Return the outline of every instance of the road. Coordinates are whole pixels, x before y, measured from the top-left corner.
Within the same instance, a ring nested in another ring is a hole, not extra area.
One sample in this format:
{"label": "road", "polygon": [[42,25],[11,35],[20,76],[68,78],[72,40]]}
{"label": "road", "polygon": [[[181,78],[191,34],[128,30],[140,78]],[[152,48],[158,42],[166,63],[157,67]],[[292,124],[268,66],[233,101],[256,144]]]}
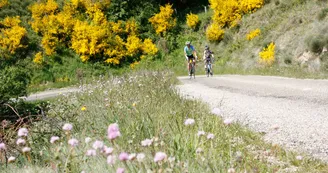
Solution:
{"label": "road", "polygon": [[81,90],[78,88],[62,88],[60,89],[55,89],[47,91],[40,92],[32,94],[27,97],[20,97],[23,99],[27,101],[30,101],[41,100],[53,98],[63,94],[67,94],[73,92],[77,92]]}
{"label": "road", "polygon": [[304,152],[324,161],[328,162],[328,80],[295,79],[279,77],[253,76],[224,75],[209,78],[199,76],[194,80],[190,80],[189,77],[178,77],[182,84],[177,87],[183,95],[189,98],[199,99],[209,104],[211,108],[217,107],[221,109],[223,118],[231,118],[255,131],[265,134],[264,139],[270,142],[284,146],[292,150]]}

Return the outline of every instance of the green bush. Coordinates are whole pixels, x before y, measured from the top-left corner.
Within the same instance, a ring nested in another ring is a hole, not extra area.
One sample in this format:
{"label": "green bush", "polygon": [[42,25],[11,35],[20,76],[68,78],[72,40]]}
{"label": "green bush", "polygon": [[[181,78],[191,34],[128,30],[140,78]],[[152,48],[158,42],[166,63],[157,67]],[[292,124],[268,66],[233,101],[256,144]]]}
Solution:
{"label": "green bush", "polygon": [[328,12],[328,8],[323,8],[325,9],[322,9],[319,13],[317,17],[320,22],[322,20],[327,16]]}
{"label": "green bush", "polygon": [[27,87],[30,78],[27,70],[26,70],[22,67],[16,67],[12,66],[10,67],[6,67],[2,70],[0,70],[0,104],[2,104],[6,102],[12,98],[18,98],[19,96],[26,95],[27,93]]}
{"label": "green bush", "polygon": [[310,37],[306,40],[307,44],[309,50],[314,53],[318,53],[318,54],[322,52],[323,48],[327,45],[325,39],[321,36],[313,36],[315,37]]}

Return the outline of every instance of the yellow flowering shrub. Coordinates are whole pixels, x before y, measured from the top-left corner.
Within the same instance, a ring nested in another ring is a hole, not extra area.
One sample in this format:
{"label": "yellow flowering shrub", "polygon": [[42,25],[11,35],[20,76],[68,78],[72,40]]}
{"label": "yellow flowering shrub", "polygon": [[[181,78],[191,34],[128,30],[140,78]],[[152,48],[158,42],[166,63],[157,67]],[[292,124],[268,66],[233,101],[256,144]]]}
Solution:
{"label": "yellow flowering shrub", "polygon": [[269,44],[268,47],[264,48],[263,49],[259,54],[260,58],[260,63],[262,63],[266,65],[272,65],[274,63],[275,59],[275,45],[273,42]]}
{"label": "yellow flowering shrub", "polygon": [[125,56],[126,56],[126,50],[124,46],[125,46],[125,44],[123,40],[120,36],[116,35],[114,38],[115,41],[114,42],[115,44],[110,46],[106,51],[105,54],[110,57],[104,61],[107,63],[110,64],[119,64],[121,59]]}
{"label": "yellow flowering shrub", "polygon": [[7,5],[8,4],[8,0],[0,0],[0,8],[1,8]]}
{"label": "yellow flowering shrub", "polygon": [[92,6],[87,9],[87,13],[92,20],[93,24],[100,25],[106,25],[107,23],[105,15],[97,6]]}
{"label": "yellow flowering shrub", "polygon": [[35,56],[33,60],[34,63],[38,65],[41,65],[43,63],[43,59],[42,52],[38,52]]}
{"label": "yellow flowering shrub", "polygon": [[206,32],[206,36],[209,41],[213,41],[213,42],[222,40],[224,35],[224,30],[221,29],[220,25],[216,24],[217,23],[213,23],[207,28]]}
{"label": "yellow flowering shrub", "polygon": [[107,29],[100,26],[95,25],[91,25],[87,22],[78,21],[74,27],[74,30],[72,34],[71,43],[72,43],[71,47],[74,51],[80,55],[84,55],[82,58],[81,56],[82,61],[86,61],[90,58],[83,57],[86,56],[92,56],[102,52],[106,48],[107,44],[102,42],[102,40],[105,40],[107,35]]}
{"label": "yellow flowering shrub", "polygon": [[196,27],[199,23],[200,22],[199,19],[198,15],[190,13],[191,14],[187,14],[187,22],[186,22],[188,26],[189,27],[193,29],[197,28]]}
{"label": "yellow flowering shrub", "polygon": [[138,61],[131,63],[130,66],[131,69],[135,69],[136,67],[139,63]]}
{"label": "yellow flowering shrub", "polygon": [[110,0],[71,0],[72,4],[77,8],[82,6],[84,8],[88,10],[90,8],[97,8],[103,10],[106,8],[108,8],[110,4]]}
{"label": "yellow flowering shrub", "polygon": [[246,40],[251,40],[260,35],[261,31],[260,29],[257,29],[252,31],[248,34],[247,34],[246,38],[248,39]]}
{"label": "yellow flowering shrub", "polygon": [[110,25],[111,32],[118,34],[120,34],[124,33],[124,27],[123,23],[124,25],[123,21],[119,20],[116,22],[109,22],[109,27]]}
{"label": "yellow flowering shrub", "polygon": [[71,34],[75,22],[73,18],[73,12],[71,8],[67,5],[64,6],[63,11],[59,12],[58,5],[54,0],[48,0],[42,3],[36,3],[31,6],[30,9],[32,13],[32,17],[33,21],[31,23],[32,28],[34,31],[43,35],[41,43],[46,55],[52,55],[55,51],[56,48],[59,43],[65,43],[66,39]]}
{"label": "yellow flowering shrub", "polygon": [[58,43],[58,38],[54,36],[51,35],[51,34],[47,34],[43,36],[41,42],[43,48],[44,48],[46,56],[47,55],[52,55],[55,51],[56,46]]}
{"label": "yellow flowering shrub", "polygon": [[58,6],[54,0],[46,0],[33,4],[30,8],[33,20],[31,24],[33,30],[42,36],[41,44],[44,50],[44,54],[51,55],[56,51],[57,46],[62,45],[72,49],[79,55],[82,62],[86,62],[92,59],[103,61],[110,64],[116,65],[120,64],[123,60],[136,61],[140,60],[142,55],[155,54],[158,52],[157,48],[150,39],[145,39],[144,42],[138,37],[138,25],[135,20],[131,19],[126,21],[107,21],[106,11],[110,1],[108,0],[77,0],[65,1],[62,8],[58,8]]}
{"label": "yellow flowering shrub", "polygon": [[20,17],[18,16],[14,17],[7,17],[2,21],[0,23],[6,27],[11,27],[18,26],[21,22]]}
{"label": "yellow flowering shrub", "polygon": [[[156,46],[152,41],[152,40],[148,38],[146,39],[145,39],[142,46],[142,50],[144,54],[153,55],[154,55],[158,52],[158,48]],[[141,59],[143,59],[142,57]]]}
{"label": "yellow flowering shrub", "polygon": [[141,48],[142,44],[141,40],[136,36],[134,35],[130,36],[127,39],[126,45],[127,53],[129,56],[133,56],[134,54],[138,53],[139,49]]}
{"label": "yellow flowering shrub", "polygon": [[135,20],[128,20],[125,25],[125,32],[130,34],[131,35],[137,35],[138,33],[138,26]]}
{"label": "yellow flowering shrub", "polygon": [[19,48],[26,47],[21,42],[23,38],[27,35],[27,32],[25,28],[20,26],[19,25],[21,21],[20,21],[19,17],[7,17],[0,23],[2,24],[6,27],[5,28],[1,28],[0,31],[0,47],[11,54],[14,54],[17,49]]}
{"label": "yellow flowering shrub", "polygon": [[232,27],[236,25],[241,18],[243,13],[248,13],[253,12],[257,9],[262,7],[264,4],[264,0],[209,0],[210,4],[210,7],[214,10],[214,14],[212,18],[213,22],[214,22],[222,26],[228,25]]}
{"label": "yellow flowering shrub", "polygon": [[240,10],[244,13],[250,13],[254,12],[258,9],[262,7],[264,4],[264,0],[243,0],[239,1]]}
{"label": "yellow flowering shrub", "polygon": [[164,34],[169,30],[173,28],[176,24],[176,18],[173,17],[173,14],[174,10],[172,9],[172,5],[168,4],[165,5],[160,7],[160,12],[149,19],[150,24],[151,23],[155,30],[157,34]]}

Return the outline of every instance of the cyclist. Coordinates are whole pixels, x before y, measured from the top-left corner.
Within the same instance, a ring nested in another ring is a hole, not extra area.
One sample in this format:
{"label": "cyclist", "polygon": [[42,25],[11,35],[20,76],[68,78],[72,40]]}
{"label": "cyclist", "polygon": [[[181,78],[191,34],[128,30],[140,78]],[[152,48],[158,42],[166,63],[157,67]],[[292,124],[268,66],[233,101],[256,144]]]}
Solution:
{"label": "cyclist", "polygon": [[209,46],[206,45],[205,47],[203,59],[204,60],[205,74],[207,74],[207,64],[210,63],[210,73],[211,77],[213,75],[212,66],[211,66],[213,62],[214,58],[214,54],[213,53],[210,49]]}
{"label": "cyclist", "polygon": [[186,59],[188,63],[187,62],[187,67],[189,72],[189,76],[190,74],[191,76],[189,66],[189,61],[192,60],[195,66],[195,60],[197,60],[198,59],[195,48],[192,46],[190,41],[188,41],[187,40],[186,45],[184,49],[184,54]]}

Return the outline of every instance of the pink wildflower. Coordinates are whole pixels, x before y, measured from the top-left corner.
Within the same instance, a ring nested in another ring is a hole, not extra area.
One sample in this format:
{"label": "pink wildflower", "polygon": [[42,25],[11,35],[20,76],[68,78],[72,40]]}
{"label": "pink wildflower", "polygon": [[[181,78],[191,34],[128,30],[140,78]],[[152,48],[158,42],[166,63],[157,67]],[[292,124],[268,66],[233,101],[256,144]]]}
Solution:
{"label": "pink wildflower", "polygon": [[142,162],[144,160],[145,156],[145,154],[143,153],[139,153],[137,156],[137,158],[138,162]]}
{"label": "pink wildflower", "polygon": [[17,159],[15,157],[11,156],[8,158],[8,162],[11,163],[15,161]]}
{"label": "pink wildflower", "polygon": [[214,134],[211,133],[207,135],[207,139],[214,139]]}
{"label": "pink wildflower", "polygon": [[91,138],[90,137],[86,137],[85,140],[85,142],[87,145],[90,141],[91,143]]}
{"label": "pink wildflower", "polygon": [[20,128],[18,131],[18,136],[20,137],[25,136],[25,138],[28,134],[28,132],[27,128]]}
{"label": "pink wildflower", "polygon": [[199,136],[199,137],[204,135],[207,134],[203,131],[198,131],[197,136]]}
{"label": "pink wildflower", "polygon": [[25,139],[19,138],[18,140],[17,138],[16,144],[19,145],[25,145],[26,143]]}
{"label": "pink wildflower", "polygon": [[107,158],[107,163],[110,165],[114,165],[116,160],[115,161],[115,157],[111,155],[110,154]]}
{"label": "pink wildflower", "polygon": [[229,168],[228,171],[228,173],[235,173],[235,169],[233,168]]}
{"label": "pink wildflower", "polygon": [[66,123],[65,125],[64,123],[63,130],[66,131],[71,131],[73,127],[72,124]]}
{"label": "pink wildflower", "polygon": [[197,148],[196,151],[197,154],[199,154],[203,152],[203,149],[201,148]]}
{"label": "pink wildflower", "polygon": [[219,116],[223,113],[222,112],[219,108],[216,108],[212,109],[211,113],[215,115]]}
{"label": "pink wildflower", "polygon": [[277,130],[279,129],[279,126],[278,125],[274,125],[273,124],[272,129]]}
{"label": "pink wildflower", "polygon": [[186,119],[184,123],[187,127],[188,125],[192,125],[196,122],[195,121],[194,119],[187,119],[187,121]]}
{"label": "pink wildflower", "polygon": [[135,159],[136,158],[136,154],[135,153],[131,153],[133,154],[130,154],[128,158],[130,161]]}
{"label": "pink wildflower", "polygon": [[225,119],[224,122],[225,125],[229,125],[233,123],[233,120],[231,119]]}
{"label": "pink wildflower", "polygon": [[93,144],[93,148],[97,150],[98,149],[99,149],[103,148],[104,144],[102,141],[96,140]]}
{"label": "pink wildflower", "polygon": [[141,144],[141,145],[145,147],[148,146],[152,145],[153,140],[149,139],[146,139],[142,141]]}
{"label": "pink wildflower", "polygon": [[110,147],[105,146],[104,145],[103,150],[106,155],[108,155],[112,154],[112,153],[114,149]]}
{"label": "pink wildflower", "polygon": [[57,136],[52,136],[50,140],[50,144],[51,142],[52,144],[59,140],[60,138]]}
{"label": "pink wildflower", "polygon": [[4,143],[0,143],[0,152],[2,150],[6,150],[6,145]]}
{"label": "pink wildflower", "polygon": [[96,156],[97,154],[96,155],[96,150],[92,149],[88,150],[87,149],[86,155],[89,156]]}
{"label": "pink wildflower", "polygon": [[295,157],[297,158],[295,159],[299,160],[303,160],[303,157],[300,155],[299,155]]}
{"label": "pink wildflower", "polygon": [[69,140],[68,143],[70,145],[73,147],[74,147],[78,146],[79,142],[77,139],[73,138]]}
{"label": "pink wildflower", "polygon": [[157,162],[162,161],[167,158],[167,155],[163,152],[158,152],[155,154],[154,161],[155,162]]}
{"label": "pink wildflower", "polygon": [[27,147],[24,147],[22,150],[23,153],[26,153],[31,151],[31,148]]}
{"label": "pink wildflower", "polygon": [[121,161],[126,161],[130,158],[129,157],[128,153],[122,152],[121,154],[120,152],[119,159]]}
{"label": "pink wildflower", "polygon": [[116,172],[117,173],[124,173],[124,168],[118,168]]}
{"label": "pink wildflower", "polygon": [[109,125],[108,130],[108,138],[111,140],[113,140],[120,136],[121,136],[119,129],[118,124],[114,123],[114,124]]}

